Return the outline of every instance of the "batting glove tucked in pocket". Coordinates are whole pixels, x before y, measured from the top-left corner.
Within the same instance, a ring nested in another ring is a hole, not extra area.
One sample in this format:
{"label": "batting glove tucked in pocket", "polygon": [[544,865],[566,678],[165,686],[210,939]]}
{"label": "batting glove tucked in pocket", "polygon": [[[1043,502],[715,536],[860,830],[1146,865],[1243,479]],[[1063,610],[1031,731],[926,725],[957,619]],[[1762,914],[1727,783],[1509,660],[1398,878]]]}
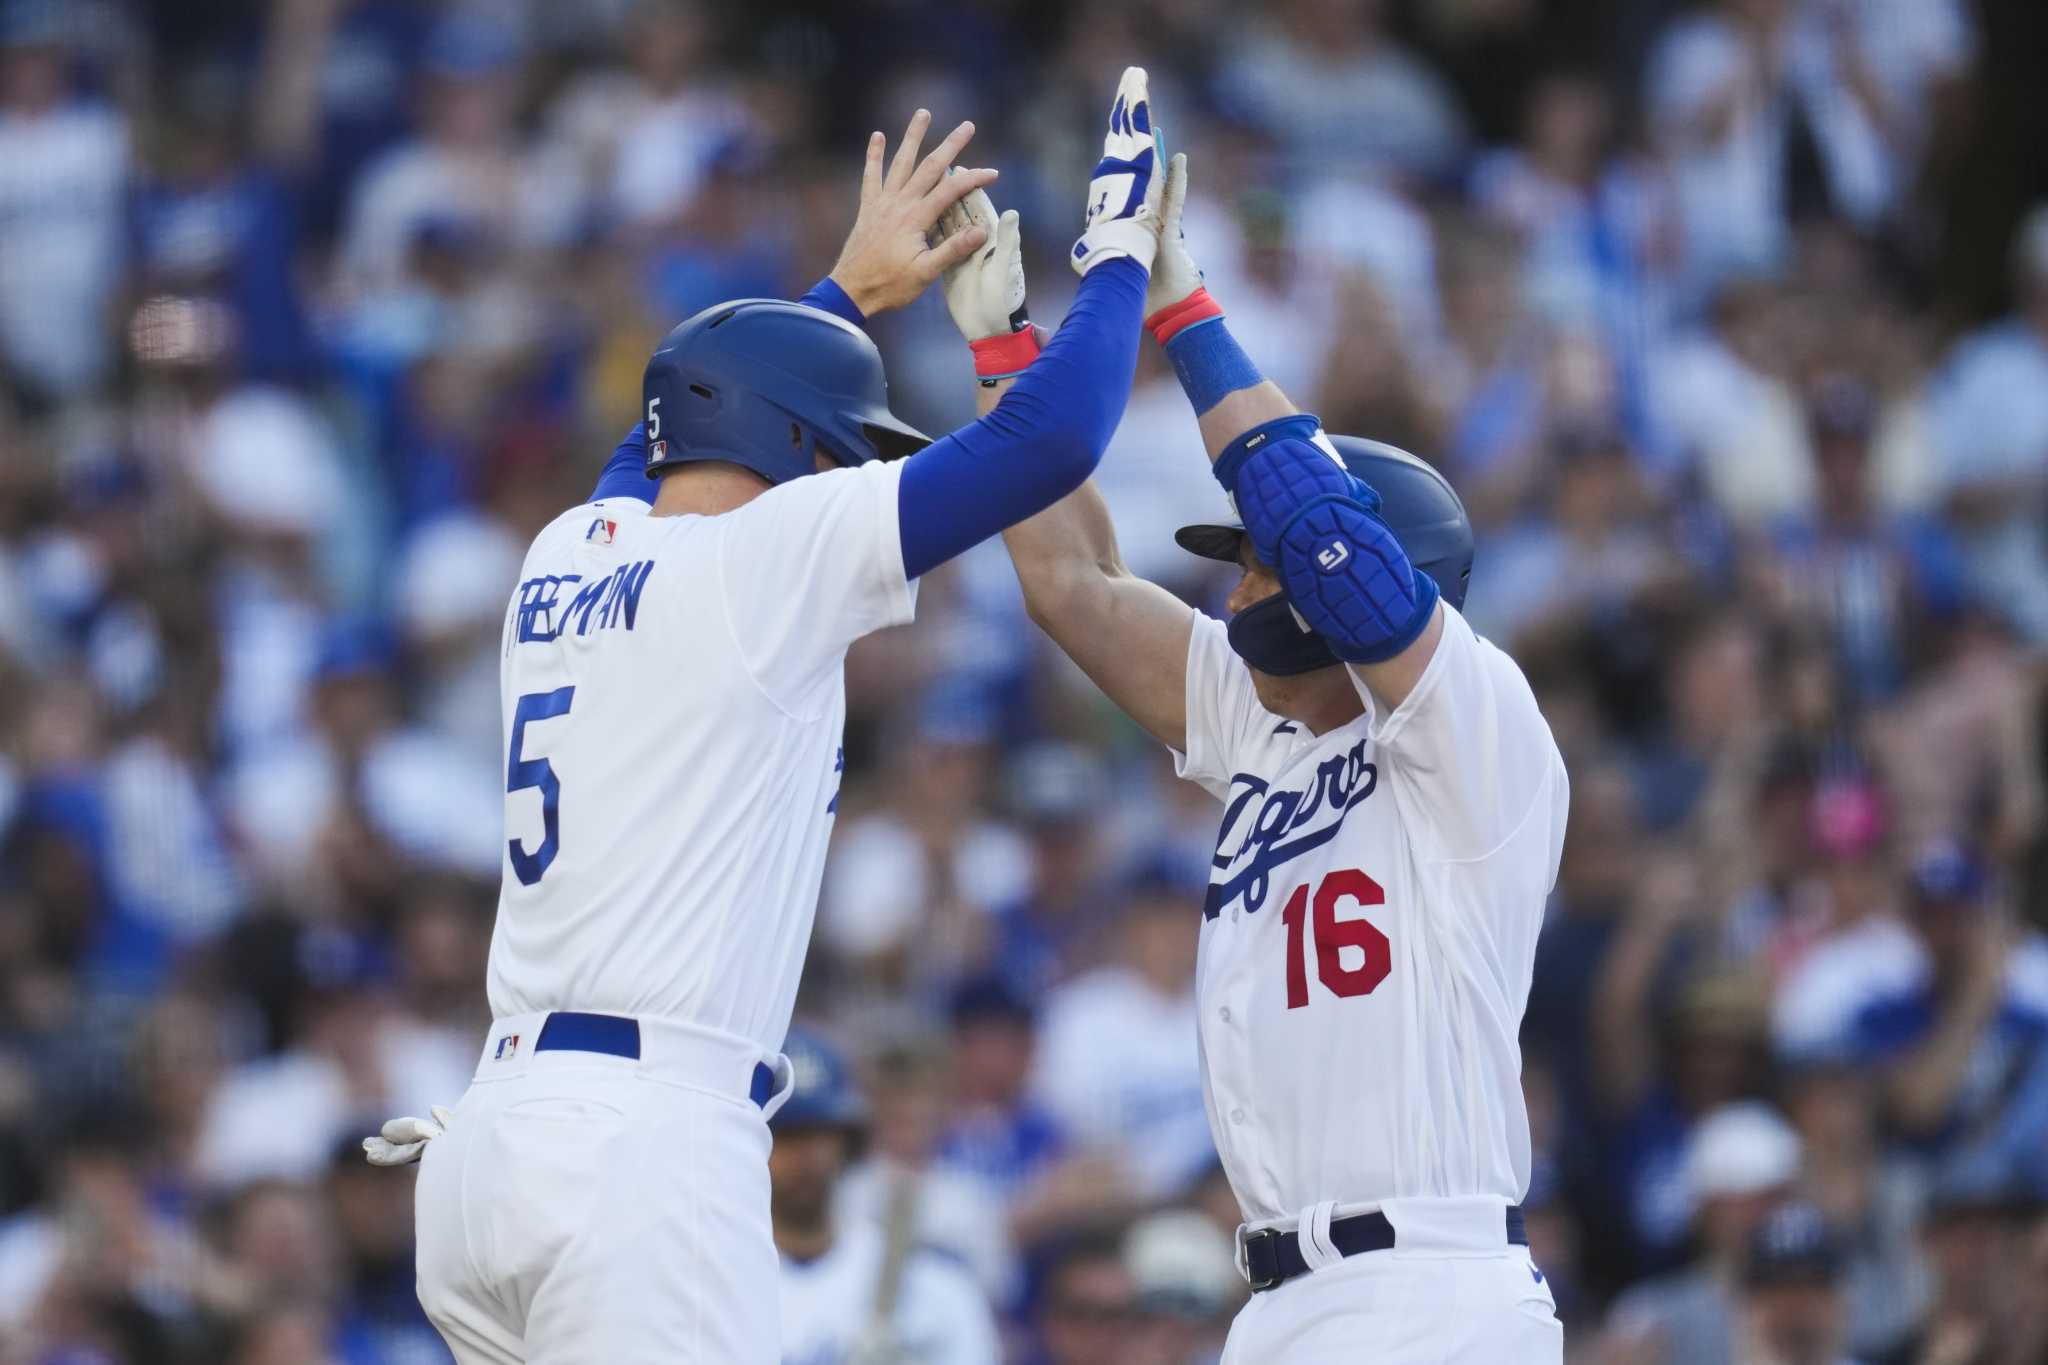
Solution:
{"label": "batting glove tucked in pocket", "polygon": [[1146,72],[1138,66],[1124,70],[1111,111],[1101,160],[1097,163],[1089,186],[1084,231],[1069,257],[1077,272],[1084,275],[1102,260],[1128,256],[1149,270],[1158,249],[1163,181],[1160,171],[1160,143],[1151,121]]}

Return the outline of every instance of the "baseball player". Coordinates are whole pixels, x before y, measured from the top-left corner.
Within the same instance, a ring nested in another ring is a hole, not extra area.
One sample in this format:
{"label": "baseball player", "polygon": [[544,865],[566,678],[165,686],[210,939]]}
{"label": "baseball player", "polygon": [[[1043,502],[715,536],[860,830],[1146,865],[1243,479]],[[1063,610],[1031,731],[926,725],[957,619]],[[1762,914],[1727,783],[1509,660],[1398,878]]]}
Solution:
{"label": "baseball player", "polygon": [[504,621],[501,676],[506,748],[506,859],[487,976],[494,1020],[472,1084],[452,1114],[393,1122],[368,1147],[380,1163],[422,1160],[416,1195],[419,1297],[460,1362],[770,1365],[780,1356],[766,1120],[790,1086],[781,1052],[812,922],[840,783],[844,653],[856,637],[911,619],[920,575],[1076,489],[1095,465],[1127,398],[1149,268],[1157,247],[1160,186],[1141,69],[1124,73],[1072,262],[1083,276],[1072,312],[1040,353],[1029,326],[985,349],[1032,365],[988,415],[934,442],[890,414],[879,353],[855,321],[910,300],[947,265],[985,244],[973,231],[926,243],[938,214],[994,172],[946,173],[974,130],[965,123],[921,159],[922,112],[887,166],[879,133],[869,142],[859,213],[841,261],[805,304],[746,299],[711,307],[671,331],[645,369],[644,423],[613,458],[590,501],[564,513],[535,537]]}
{"label": "baseball player", "polygon": [[[1559,1362],[1562,1334],[1547,1285],[1529,1258],[1518,1206],[1531,1172],[1517,1038],[1544,904],[1558,867],[1568,802],[1565,768],[1528,685],[1510,658],[1474,634],[1459,612],[1472,552],[1469,522],[1448,483],[1413,456],[1373,442],[1324,435],[1237,346],[1179,237],[1186,159],[1175,157],[1166,177],[1163,242],[1147,296],[1147,319],[1194,406],[1214,470],[1243,524],[1183,528],[1184,548],[1240,565],[1227,623],[1204,616],[1123,568],[1104,503],[1091,485],[1005,535],[1034,620],[1128,713],[1175,752],[1178,771],[1225,804],[1198,936],[1198,1032],[1210,1129],[1242,1209],[1238,1259],[1255,1292],[1232,1326],[1225,1362]],[[943,285],[954,318],[970,340],[991,334],[1023,303],[1021,270],[1001,252],[1017,233],[1005,214],[992,252],[967,257]],[[994,211],[977,191],[941,220],[948,233],[986,225]],[[993,377],[983,401],[999,401],[1005,381]]]}
{"label": "baseball player", "polygon": [[808,1030],[792,1029],[784,1046],[794,1074],[792,1095],[769,1122],[775,1141],[769,1160],[775,1242],[782,1261],[781,1302],[784,1365],[992,1365],[1002,1354],[988,1302],[968,1270],[952,1258],[915,1244],[917,1190],[912,1175],[888,1199],[882,1221],[840,1220],[833,1211],[839,1179],[866,1139],[867,1109],[843,1059],[827,1041]]}

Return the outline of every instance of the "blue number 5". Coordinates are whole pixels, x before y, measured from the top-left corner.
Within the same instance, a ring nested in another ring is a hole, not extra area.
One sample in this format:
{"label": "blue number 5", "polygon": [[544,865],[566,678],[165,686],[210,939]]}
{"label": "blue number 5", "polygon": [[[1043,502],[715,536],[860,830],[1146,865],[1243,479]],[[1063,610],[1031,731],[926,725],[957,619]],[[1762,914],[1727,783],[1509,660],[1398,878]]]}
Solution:
{"label": "blue number 5", "polygon": [[518,839],[508,841],[512,867],[519,881],[528,887],[538,883],[558,853],[560,782],[546,757],[523,758],[524,730],[529,722],[564,715],[570,710],[575,690],[572,685],[546,693],[523,694],[517,701],[510,738],[507,775],[507,794],[535,787],[541,791],[544,837],[537,851],[529,853]]}

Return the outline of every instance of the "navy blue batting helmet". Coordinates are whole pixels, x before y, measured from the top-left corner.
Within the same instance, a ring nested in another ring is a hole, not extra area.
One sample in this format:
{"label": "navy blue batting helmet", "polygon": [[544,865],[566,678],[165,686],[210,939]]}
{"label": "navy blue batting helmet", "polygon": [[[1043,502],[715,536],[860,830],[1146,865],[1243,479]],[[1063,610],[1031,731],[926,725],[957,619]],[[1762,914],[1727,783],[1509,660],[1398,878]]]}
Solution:
{"label": "navy blue batting helmet", "polygon": [[869,1119],[867,1107],[855,1083],[846,1060],[830,1042],[812,1031],[800,1027],[791,1029],[782,1049],[793,1067],[792,1093],[770,1120],[770,1128],[777,1131],[828,1128],[842,1129],[856,1136],[864,1135]]}
{"label": "navy blue batting helmet", "polygon": [[[1428,573],[1438,586],[1444,601],[1457,608],[1463,607],[1474,554],[1473,528],[1462,502],[1444,475],[1418,457],[1387,444],[1353,436],[1328,436],[1349,471],[1377,491],[1383,501],[1379,512],[1416,567]],[[1243,525],[1189,525],[1175,532],[1178,545],[1196,555],[1236,563],[1244,531]]]}
{"label": "navy blue batting helmet", "polygon": [[902,457],[929,444],[931,439],[894,416],[888,408],[883,363],[874,342],[861,330],[824,310],[780,300],[746,299],[708,307],[672,330],[650,357],[642,382],[650,476],[695,461],[724,461],[746,468],[777,484],[815,471],[820,449],[842,466]]}

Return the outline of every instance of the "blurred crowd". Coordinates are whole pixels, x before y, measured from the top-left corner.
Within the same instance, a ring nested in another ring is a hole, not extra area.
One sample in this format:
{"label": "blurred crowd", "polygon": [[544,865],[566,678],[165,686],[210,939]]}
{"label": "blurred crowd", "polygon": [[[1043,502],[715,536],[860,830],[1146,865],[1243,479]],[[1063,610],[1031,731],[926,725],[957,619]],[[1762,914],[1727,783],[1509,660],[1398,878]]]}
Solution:
{"label": "blurred crowd", "polygon": [[[2048,194],[2048,112],[2036,92],[2048,15],[2034,0],[498,0],[0,0],[0,1360],[7,1365],[411,1365],[448,1359],[412,1297],[410,1177],[363,1166],[355,1142],[384,1117],[460,1096],[489,1016],[481,985],[503,845],[498,632],[527,538],[587,491],[633,419],[652,341],[700,306],[738,295],[796,296],[829,268],[852,214],[864,136],[922,107],[981,125],[970,154],[1023,216],[1035,318],[1057,321],[1102,98],[1125,63],[1145,63],[1168,140],[1193,158],[1186,236],[1250,354],[1327,427],[1404,444],[1447,470],[1479,527],[1468,615],[1530,674],[1574,779],[1570,831],[1523,1034],[1536,1157],[1528,1224],[1578,1363],[1634,1365],[2043,1365],[2048,1353]],[[849,1225],[914,1187],[917,1236],[967,1267],[1015,1363],[1177,1365],[1212,1359],[1244,1288],[1230,1265],[1236,1209],[1207,1138],[1190,997],[1198,906],[1219,812],[1031,630],[1000,546],[929,580],[915,626],[864,642],[849,661],[845,796],[798,1017],[849,1050],[873,1123],[833,1199]],[[1151,346],[1102,476],[1132,568],[1215,610],[1222,583],[1169,532],[1218,508],[1186,401]],[[876,324],[899,413],[934,431],[972,416],[971,365],[931,298]]]}

